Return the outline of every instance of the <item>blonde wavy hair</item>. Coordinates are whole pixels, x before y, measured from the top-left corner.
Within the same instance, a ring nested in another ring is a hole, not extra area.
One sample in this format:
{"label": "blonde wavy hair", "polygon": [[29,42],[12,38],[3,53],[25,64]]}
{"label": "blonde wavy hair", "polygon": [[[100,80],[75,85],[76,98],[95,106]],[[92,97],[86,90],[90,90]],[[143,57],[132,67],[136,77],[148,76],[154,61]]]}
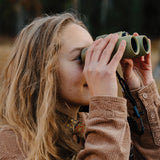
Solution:
{"label": "blonde wavy hair", "polygon": [[65,159],[70,159],[79,152],[81,148],[77,144],[72,138],[72,133],[66,129],[65,125],[67,122],[67,116],[57,112],[58,98],[57,96],[58,84],[57,72],[58,68],[58,57],[61,46],[60,40],[61,32],[67,24],[74,23],[84,27],[83,23],[74,16],[76,15],[69,13],[64,13],[56,15],[43,17],[36,19],[22,30],[16,40],[11,57],[4,73],[0,96],[0,121],[1,125],[8,125],[22,138],[23,150],[28,160],[49,160],[54,159],[58,160]]}

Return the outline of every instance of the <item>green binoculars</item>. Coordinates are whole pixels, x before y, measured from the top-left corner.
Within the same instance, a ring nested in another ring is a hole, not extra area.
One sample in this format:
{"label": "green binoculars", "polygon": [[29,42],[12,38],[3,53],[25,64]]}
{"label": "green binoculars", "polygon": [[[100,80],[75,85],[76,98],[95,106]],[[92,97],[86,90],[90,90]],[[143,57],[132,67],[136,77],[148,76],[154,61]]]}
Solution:
{"label": "green binoculars", "polygon": [[[115,54],[118,48],[121,41],[124,40],[126,41],[126,48],[125,50],[122,58],[131,58],[143,56],[149,53],[150,53],[150,49],[151,47],[148,39],[147,36],[143,35],[136,36],[130,35],[126,32],[124,31],[117,32],[118,36],[119,34],[119,39],[115,46],[115,47],[112,53],[112,57]],[[85,56],[86,50],[89,48],[84,48],[81,53],[81,56],[82,62],[85,62]],[[106,34],[104,35],[99,36],[95,39],[104,38],[108,35]]]}

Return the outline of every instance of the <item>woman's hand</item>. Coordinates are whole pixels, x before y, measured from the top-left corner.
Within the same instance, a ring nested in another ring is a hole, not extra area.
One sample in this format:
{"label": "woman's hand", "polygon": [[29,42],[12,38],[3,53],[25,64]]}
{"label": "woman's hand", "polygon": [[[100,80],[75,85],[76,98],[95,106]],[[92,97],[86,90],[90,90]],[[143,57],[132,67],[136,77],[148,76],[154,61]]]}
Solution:
{"label": "woman's hand", "polygon": [[[130,59],[122,59],[121,61],[121,65],[123,73],[124,78],[128,85],[130,89],[135,89],[139,88],[142,84],[140,83],[143,83],[143,85],[147,85],[152,81],[153,81],[152,69],[151,58],[151,53],[150,53],[146,55],[141,57]],[[135,36],[138,36],[138,34],[136,33],[132,34]]]}
{"label": "woman's hand", "polygon": [[117,96],[117,89],[118,91],[116,76],[116,70],[119,63],[124,52],[126,44],[127,43],[123,40],[120,45],[116,53],[110,61],[110,59],[116,43],[119,38],[118,34],[110,34],[110,35],[103,39],[96,40],[89,48],[86,53],[85,63],[83,72],[87,82],[91,95],[92,96],[100,95]]}

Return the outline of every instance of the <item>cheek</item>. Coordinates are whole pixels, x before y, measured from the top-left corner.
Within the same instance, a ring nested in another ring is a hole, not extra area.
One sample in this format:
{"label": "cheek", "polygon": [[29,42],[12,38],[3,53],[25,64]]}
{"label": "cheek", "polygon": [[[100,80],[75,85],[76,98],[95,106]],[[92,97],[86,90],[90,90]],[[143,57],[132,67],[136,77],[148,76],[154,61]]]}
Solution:
{"label": "cheek", "polygon": [[63,86],[63,88],[69,88],[74,86],[81,85],[81,84],[83,80],[82,70],[76,66],[69,65],[67,66],[63,65],[65,66],[62,66],[59,73],[60,81],[60,86]]}
{"label": "cheek", "polygon": [[77,97],[80,97],[82,85],[82,76],[73,70],[72,71],[74,72],[68,72],[64,74],[61,77],[59,92],[63,99],[68,100],[66,101],[74,102]]}
{"label": "cheek", "polygon": [[75,86],[81,84],[82,80],[82,72],[77,72],[77,71],[73,69],[74,70],[70,70],[68,73],[67,71],[63,77],[64,78],[63,81],[68,87],[71,86],[69,87]]}

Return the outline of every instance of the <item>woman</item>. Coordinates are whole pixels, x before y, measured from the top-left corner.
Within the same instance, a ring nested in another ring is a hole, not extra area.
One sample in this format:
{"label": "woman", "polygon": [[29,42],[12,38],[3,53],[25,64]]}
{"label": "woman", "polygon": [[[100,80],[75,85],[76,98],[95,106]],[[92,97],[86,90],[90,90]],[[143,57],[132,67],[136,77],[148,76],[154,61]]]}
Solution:
{"label": "woman", "polygon": [[[4,75],[3,85],[1,90],[0,109],[1,120],[0,141],[0,159],[33,160],[49,160],[54,159],[59,160],[64,159],[95,160],[115,159],[128,160],[129,156],[131,143],[130,130],[127,120],[127,107],[125,99],[117,96],[117,90],[116,70],[125,49],[126,43],[122,41],[115,56],[110,61],[110,57],[116,43],[119,38],[117,34],[111,34],[105,38],[94,41],[86,29],[82,22],[69,13],[65,13],[58,15],[45,17],[37,19],[23,29],[17,40],[9,62]],[[121,61],[124,77],[136,100],[139,108],[144,112],[143,119],[145,130],[144,134],[140,136],[132,132],[133,147],[135,159],[158,159],[160,151],[160,123],[159,119],[160,109],[160,99],[152,75],[151,56],[150,54],[141,58],[131,59],[126,59]],[[82,63],[80,56],[81,50],[86,47],[89,47],[86,54],[85,64]],[[84,106],[89,104],[89,114],[79,113],[80,106]],[[128,111],[134,119],[132,112],[132,106],[128,105]],[[137,73],[142,76],[142,84]]]}

